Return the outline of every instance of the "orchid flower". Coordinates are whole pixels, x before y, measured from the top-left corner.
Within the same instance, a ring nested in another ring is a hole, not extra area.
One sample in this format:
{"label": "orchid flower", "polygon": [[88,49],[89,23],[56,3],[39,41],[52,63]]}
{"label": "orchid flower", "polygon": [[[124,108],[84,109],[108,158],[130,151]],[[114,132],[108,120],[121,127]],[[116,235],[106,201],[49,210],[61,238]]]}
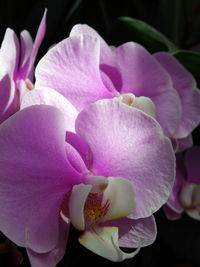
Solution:
{"label": "orchid flower", "polygon": [[[129,255],[124,253],[119,249],[119,245],[134,248],[151,244],[155,239],[156,231],[155,222],[152,216],[167,200],[171,191],[174,179],[175,165],[174,153],[169,139],[165,137],[159,124],[152,117],[137,109],[129,106],[114,99],[115,100],[100,100],[90,105],[79,113],[75,123],[75,133],[66,132],[66,121],[61,111],[54,107],[46,105],[37,105],[26,108],[16,113],[0,125],[0,230],[17,245],[26,247],[32,266],[52,267],[56,265],[64,255],[70,221],[75,227],[84,231],[79,240],[85,246],[100,255],[115,261],[119,261],[135,255],[139,250]],[[109,256],[104,246],[115,254]],[[90,244],[96,244],[96,249],[92,248]]]}
{"label": "orchid flower", "polygon": [[197,90],[195,81],[189,72],[181,66],[174,57],[165,53],[160,53],[152,55],[142,46],[133,42],[126,43],[118,47],[112,47],[108,46],[95,30],[86,25],[75,25],[72,30],[69,37],[56,45],[41,59],[36,68],[36,90],[28,95],[23,105],[26,106],[43,103],[58,106],[55,102],[55,98],[64,98],[71,102],[78,111],[82,110],[87,105],[100,99],[109,98],[116,98],[120,101],[124,102],[131,106],[138,108],[155,118],[161,125],[166,135],[171,138],[176,150],[182,150],[192,145],[191,131],[195,128],[200,121],[200,92]]}
{"label": "orchid flower", "polygon": [[26,91],[31,90],[33,87],[32,81],[33,81],[34,62],[39,48],[44,36],[46,29],[46,14],[47,10],[45,10],[44,14],[37,33],[34,43],[33,42],[29,32],[25,30],[21,32],[20,37],[21,37],[20,44],[16,35],[12,29],[7,28],[0,50],[1,71],[0,72],[0,123],[6,119],[13,113],[18,110],[19,110],[20,106],[21,100]]}
{"label": "orchid flower", "polygon": [[168,201],[164,207],[164,211],[168,219],[175,220],[180,218],[183,212],[184,212],[192,218],[200,221],[200,169],[199,165],[200,153],[200,148],[196,146],[186,151],[184,158],[182,154],[178,153],[176,156],[177,160],[177,168],[175,181],[172,192],[170,196]]}

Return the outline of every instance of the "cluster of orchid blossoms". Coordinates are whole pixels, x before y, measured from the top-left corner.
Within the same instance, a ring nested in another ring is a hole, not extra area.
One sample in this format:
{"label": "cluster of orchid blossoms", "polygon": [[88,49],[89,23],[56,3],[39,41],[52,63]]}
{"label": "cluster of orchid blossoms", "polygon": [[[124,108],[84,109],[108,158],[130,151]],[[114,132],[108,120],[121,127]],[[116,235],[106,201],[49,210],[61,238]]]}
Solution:
{"label": "cluster of orchid blossoms", "polygon": [[[9,239],[19,246],[26,247],[32,267],[53,267],[61,260],[65,252],[70,225],[81,231],[78,241],[84,246],[95,253],[112,261],[121,261],[135,256],[142,247],[152,244],[155,240],[157,232],[153,214],[163,206],[168,218],[173,219],[179,218],[183,211],[195,219],[200,219],[200,170],[198,162],[200,155],[200,147],[192,148],[192,131],[200,123],[200,95],[192,75],[170,54],[162,52],[151,55],[144,47],[131,41],[118,47],[109,47],[95,30],[86,25],[75,25],[68,38],[53,46],[39,62],[34,72],[34,61],[45,32],[46,10],[34,42],[27,31],[22,31],[20,44],[13,30],[7,29],[0,51],[0,184],[0,230]],[[123,251],[122,247],[134,248],[129,254]]]}

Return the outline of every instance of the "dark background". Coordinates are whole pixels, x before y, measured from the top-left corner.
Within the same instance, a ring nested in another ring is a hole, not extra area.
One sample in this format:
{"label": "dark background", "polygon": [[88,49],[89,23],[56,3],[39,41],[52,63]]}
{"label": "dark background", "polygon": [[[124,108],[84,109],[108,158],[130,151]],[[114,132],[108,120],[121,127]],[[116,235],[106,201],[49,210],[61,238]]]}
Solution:
{"label": "dark background", "polygon": [[[38,54],[37,61],[45,54],[49,47],[67,37],[73,25],[80,23],[84,23],[88,24],[97,30],[109,44],[115,45],[120,44],[121,40],[120,31],[117,37],[112,35],[112,30],[118,17],[123,16],[127,16],[145,21],[167,36],[178,48],[192,50],[200,51],[200,1],[194,0],[53,0],[43,0],[45,1],[31,0],[24,1],[16,0],[0,0],[0,41],[2,41],[6,28],[10,27],[18,34],[24,29],[28,30],[34,38],[45,8],[48,8],[47,19],[47,31],[45,37]],[[77,242],[77,238],[80,233],[72,228],[65,256],[57,267],[68,266],[97,266],[152,267],[196,267],[200,266],[200,222],[195,221],[184,215],[182,219],[174,222],[168,221],[161,210],[155,214],[158,228],[158,235],[156,241],[153,245],[143,248],[135,258],[119,263],[112,263],[88,251]],[[10,253],[0,255],[0,267],[8,267],[12,266],[12,258]],[[193,134],[195,144],[200,145],[200,131],[198,127]],[[20,249],[24,255],[24,261],[21,267],[26,267],[30,266],[24,249]],[[132,38],[124,41],[134,41],[134,35]],[[1,236],[1,242],[5,238]]]}

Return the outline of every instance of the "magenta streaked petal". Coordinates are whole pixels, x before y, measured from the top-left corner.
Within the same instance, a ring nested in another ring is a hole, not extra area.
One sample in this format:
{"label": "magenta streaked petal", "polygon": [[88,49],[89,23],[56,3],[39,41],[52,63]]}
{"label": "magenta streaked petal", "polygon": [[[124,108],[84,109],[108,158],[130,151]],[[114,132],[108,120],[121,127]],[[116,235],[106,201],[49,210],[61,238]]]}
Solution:
{"label": "magenta streaked petal", "polygon": [[75,120],[78,114],[78,112],[74,106],[64,97],[61,94],[54,90],[50,88],[44,88],[46,87],[42,88],[36,89],[30,91],[26,93],[22,99],[21,105],[21,109],[34,105],[41,104],[49,105],[53,106],[57,108],[61,111],[64,116],[65,120],[65,126],[67,131],[70,131],[75,132],[74,128]]}
{"label": "magenta streaked petal", "polygon": [[200,168],[199,164],[200,154],[200,147],[196,146],[191,148],[186,152],[184,160],[187,171],[187,181],[191,183],[193,183],[200,184]]}
{"label": "magenta streaked petal", "polygon": [[58,221],[61,204],[66,193],[71,189],[74,184],[78,184],[82,181],[82,177],[75,170],[70,164],[67,159],[65,147],[65,121],[60,111],[53,107],[42,105],[27,108],[15,114],[0,125],[0,145],[1,149],[0,158],[0,228],[5,235],[19,245],[24,246],[40,253],[50,252],[57,245],[59,232]]}
{"label": "magenta streaked petal", "polygon": [[41,59],[36,68],[36,88],[43,87],[49,87],[54,89],[64,96],[79,110],[90,103],[103,98],[111,98],[113,95],[104,85],[101,78],[99,67],[100,45],[99,40],[93,37],[80,35],[82,36],[74,36],[66,39],[61,42],[48,51],[46,55]]}
{"label": "magenta streaked petal", "polygon": [[65,222],[60,219],[59,232],[59,237],[58,242],[55,248],[52,250],[46,253],[37,253],[30,249],[27,249],[27,251],[30,261],[32,267],[55,267],[57,263],[61,260],[65,253],[66,245],[68,237],[69,229],[70,225],[65,223]]}
{"label": "magenta streaked petal", "polygon": [[116,57],[118,64],[118,68],[121,74],[122,80],[122,86],[121,93],[132,93],[136,96],[145,96],[150,98],[154,102],[156,109],[156,118],[163,128],[165,132],[168,136],[172,135],[175,131],[179,122],[181,114],[180,101],[178,96],[172,86],[172,82],[169,75],[164,69],[151,54],[140,45],[134,42],[130,42],[122,45],[118,47],[115,51]]}
{"label": "magenta streaked petal", "polygon": [[[35,59],[40,46],[45,34],[46,30],[46,19],[47,9],[45,9],[41,22],[36,35],[35,40],[32,47],[30,54],[26,61],[26,62],[20,70],[20,78],[24,78],[29,76],[29,75],[32,70]],[[27,43],[25,44],[27,45],[31,42]],[[31,49],[27,47],[26,49]]]}
{"label": "magenta streaked petal", "polygon": [[170,142],[164,135],[160,125],[153,119],[139,110],[122,103],[117,100],[101,100],[87,107],[78,115],[75,126],[77,134],[87,142],[92,152],[93,158],[91,170],[95,175],[101,175],[107,177],[122,177],[127,179],[133,183],[136,191],[136,196],[137,206],[134,214],[135,218],[148,217],[166,202],[171,191],[174,178],[174,153]]}
{"label": "magenta streaked petal", "polygon": [[2,75],[0,82],[0,123],[7,119],[10,115],[11,114],[15,96],[15,86],[13,82],[8,74],[7,74],[3,76]]}
{"label": "magenta streaked petal", "polygon": [[169,74],[173,82],[173,86],[177,91],[181,100],[182,108],[182,115],[180,123],[178,128],[174,136],[177,138],[183,138],[189,135],[191,131],[195,128],[200,121],[200,93],[196,87],[196,83],[193,77],[173,56],[165,52],[161,52],[154,55],[158,61],[165,69]]}
{"label": "magenta streaked petal", "polygon": [[5,69],[13,79],[16,79],[18,65],[19,57],[19,43],[16,35],[12,29],[8,28],[7,28],[3,41],[1,45],[0,52],[0,58],[3,65]]}
{"label": "magenta streaked petal", "polygon": [[150,217],[139,219],[134,219],[128,218],[126,217],[111,221],[105,223],[105,225],[110,225],[118,227],[119,231],[119,238],[118,242],[120,247],[137,248],[140,244],[142,248],[151,244],[155,241],[157,233],[156,223],[154,218],[155,217],[151,216]]}

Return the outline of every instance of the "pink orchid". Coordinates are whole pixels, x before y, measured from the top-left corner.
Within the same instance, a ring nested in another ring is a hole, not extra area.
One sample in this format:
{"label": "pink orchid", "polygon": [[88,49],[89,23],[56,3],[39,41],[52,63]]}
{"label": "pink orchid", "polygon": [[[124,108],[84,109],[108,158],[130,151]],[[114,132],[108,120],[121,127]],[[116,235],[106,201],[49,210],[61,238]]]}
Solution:
{"label": "pink orchid", "polygon": [[0,72],[0,123],[6,119],[13,113],[19,109],[21,100],[25,92],[33,88],[33,84],[30,82],[33,80],[34,62],[39,48],[44,36],[46,29],[46,14],[47,10],[45,10],[44,14],[37,33],[34,43],[28,31],[25,30],[20,33],[21,40],[20,45],[17,37],[13,30],[9,28],[7,28],[0,50],[1,71]]}
{"label": "pink orchid", "polygon": [[182,154],[178,153],[176,156],[177,160],[177,168],[175,182],[167,204],[164,206],[164,210],[167,217],[172,220],[175,220],[180,218],[183,212],[186,212],[192,219],[200,220],[200,169],[199,165],[200,153],[200,147],[194,147],[186,151],[184,159]]}
{"label": "pink orchid", "polygon": [[[135,248],[151,244],[155,240],[156,228],[152,214],[160,208],[167,200],[171,191],[174,177],[174,153],[169,139],[165,137],[160,126],[155,120],[138,109],[132,108],[116,100],[102,100],[90,105],[78,114],[75,124],[76,133],[66,132],[66,120],[58,109],[48,105],[37,105],[26,108],[16,113],[0,125],[0,230],[17,245],[26,247],[29,255],[32,266],[54,267],[64,255],[70,220],[75,227],[85,231],[80,238],[80,242],[89,249],[102,256],[114,261],[119,261],[125,258],[134,256],[138,251],[128,254],[122,252],[118,246],[122,246]],[[110,255],[105,249],[114,253]],[[96,244],[96,249],[90,245]]]}
{"label": "pink orchid", "polygon": [[[149,54],[147,50],[139,44],[132,42],[126,43],[118,47],[110,47],[105,42],[93,29],[86,25],[75,25],[72,30],[69,37],[53,47],[47,53],[40,61],[36,68],[36,90],[28,96],[23,105],[27,106],[38,103],[52,104],[58,106],[55,102],[55,98],[65,98],[73,104],[75,108],[79,111],[87,105],[100,99],[109,98],[117,98],[121,101],[140,109],[152,116],[156,118],[161,125],[166,135],[171,138],[177,150],[182,150],[192,145],[191,131],[195,128],[200,121],[200,94],[196,87],[195,81],[189,72],[181,66],[174,57],[166,53],[158,53],[154,55]],[[53,93],[53,89],[57,91]]]}

